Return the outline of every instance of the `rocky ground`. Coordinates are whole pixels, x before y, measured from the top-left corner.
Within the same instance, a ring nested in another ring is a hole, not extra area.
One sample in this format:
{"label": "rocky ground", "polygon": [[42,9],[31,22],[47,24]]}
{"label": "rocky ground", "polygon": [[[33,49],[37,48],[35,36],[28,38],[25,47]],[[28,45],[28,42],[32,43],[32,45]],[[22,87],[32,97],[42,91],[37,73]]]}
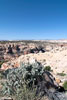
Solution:
{"label": "rocky ground", "polygon": [[60,51],[63,49],[67,49],[67,42],[53,41],[47,40],[45,41],[0,41],[0,61],[5,60],[3,61],[7,61],[15,59],[22,55],[33,53],[37,53],[42,52],[43,53],[47,51],[50,52],[48,51],[53,51],[54,52],[59,50]]}
{"label": "rocky ground", "polygon": [[[54,76],[57,83],[58,84],[62,86],[65,81],[67,81],[67,43],[57,43],[57,40],[55,44],[53,40],[53,44],[50,40],[51,43],[47,42],[46,45],[44,42],[40,42],[30,43],[29,44],[22,42],[24,43],[20,42],[22,43],[10,43],[8,44],[9,43],[6,44],[4,46],[4,44],[2,45],[1,43],[0,48],[0,53],[1,53],[0,57],[0,61],[4,60],[3,59],[8,62],[5,62],[3,63],[0,70],[6,70],[10,68],[13,68],[20,67],[22,63],[29,63],[27,62],[31,63],[31,64],[36,62],[37,61],[41,63],[44,67],[49,66],[50,66],[52,71],[50,73]],[[67,94],[63,94],[66,95],[67,97]],[[7,44],[9,45],[7,47]],[[44,99],[47,100],[49,99]],[[65,98],[64,100],[66,100]]]}
{"label": "rocky ground", "polygon": [[[45,66],[43,67],[48,66],[50,66],[53,71],[52,73],[58,82],[61,84],[65,81],[67,81],[67,50],[62,50],[64,51],[50,52],[41,53],[33,54],[28,54],[20,56],[20,57],[13,61],[13,60],[3,64],[1,69],[4,70],[8,69],[9,68],[16,67],[20,67],[21,62],[26,63],[31,62],[29,63],[34,63],[36,59],[37,61],[43,63],[41,64]],[[61,75],[62,72],[64,75]]]}

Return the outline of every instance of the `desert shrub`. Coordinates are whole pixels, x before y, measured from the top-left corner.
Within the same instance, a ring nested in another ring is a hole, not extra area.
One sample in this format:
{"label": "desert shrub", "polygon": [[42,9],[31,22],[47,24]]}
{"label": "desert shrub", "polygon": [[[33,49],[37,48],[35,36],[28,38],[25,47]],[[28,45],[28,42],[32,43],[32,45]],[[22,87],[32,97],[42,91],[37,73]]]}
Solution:
{"label": "desert shrub", "polygon": [[2,79],[2,74],[0,72],[0,79]]}
{"label": "desert shrub", "polygon": [[49,71],[51,71],[51,67],[50,66],[46,66],[44,69],[44,70]]}
{"label": "desert shrub", "polygon": [[34,89],[35,90],[29,89],[25,86],[27,85],[23,85],[23,88],[19,89],[16,94],[15,96],[16,100],[36,100],[38,98],[35,96],[36,90]]}
{"label": "desert shrub", "polygon": [[0,61],[0,67],[1,69],[1,65],[5,62],[4,61]]}
{"label": "desert shrub", "polygon": [[62,72],[63,73],[57,73],[57,75],[63,76],[67,75],[66,74]]}
{"label": "desert shrub", "polygon": [[[37,88],[38,80],[42,81],[43,80],[43,76],[42,75],[44,72],[44,70],[41,64],[36,62],[37,63],[31,64],[33,65],[29,64],[21,64],[21,67],[17,68],[14,68],[8,71],[7,76],[7,83],[6,81],[4,85],[3,83],[3,90],[2,88],[3,94],[10,95],[16,95],[17,98],[19,97],[20,98],[23,96],[24,98],[26,96],[27,98],[29,96],[30,97],[29,95],[33,95],[31,96],[33,98],[32,96],[35,94],[35,92],[33,92],[34,90],[33,89],[36,89]],[[32,99],[23,99],[24,100],[34,100]],[[18,100],[22,100],[21,99],[16,99]],[[26,95],[24,96],[22,95]],[[32,89],[32,92],[31,91]],[[27,94],[28,92],[28,95]]]}
{"label": "desert shrub", "polygon": [[65,81],[63,85],[64,89],[67,90],[67,81]]}

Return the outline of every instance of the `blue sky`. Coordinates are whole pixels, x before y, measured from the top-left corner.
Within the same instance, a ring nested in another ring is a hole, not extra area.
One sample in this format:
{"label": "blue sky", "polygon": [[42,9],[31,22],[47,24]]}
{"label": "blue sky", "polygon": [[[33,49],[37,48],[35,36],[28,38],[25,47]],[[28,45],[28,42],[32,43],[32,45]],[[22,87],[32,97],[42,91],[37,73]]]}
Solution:
{"label": "blue sky", "polygon": [[0,40],[8,40],[25,39],[66,39],[67,37],[67,0],[0,0]]}

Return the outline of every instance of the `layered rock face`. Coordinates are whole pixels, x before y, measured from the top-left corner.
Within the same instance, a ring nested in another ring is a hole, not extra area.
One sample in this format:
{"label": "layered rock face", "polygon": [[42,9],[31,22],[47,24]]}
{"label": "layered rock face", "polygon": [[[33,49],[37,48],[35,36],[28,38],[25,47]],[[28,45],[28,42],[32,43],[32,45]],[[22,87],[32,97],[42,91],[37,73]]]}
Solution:
{"label": "layered rock face", "polygon": [[19,43],[10,43],[0,44],[0,59],[5,60],[5,61],[8,60],[8,61],[14,58],[16,58],[20,56],[21,55],[23,55],[31,53],[36,53],[43,52],[44,53],[45,52],[45,48],[41,46],[37,45],[39,44],[31,43],[27,43],[19,42],[21,43],[17,42]]}
{"label": "layered rock face", "polygon": [[8,61],[14,58],[16,58],[22,55],[24,55],[32,53],[39,53],[39,52],[43,53],[47,51],[47,52],[51,52],[49,51],[54,52],[65,50],[67,50],[67,43],[61,42],[56,42],[52,41],[54,42],[48,41],[22,41],[24,42],[20,41],[22,42],[17,41],[15,42],[9,42],[11,41],[3,43],[0,42],[0,60],[3,59],[4,60],[8,60]]}

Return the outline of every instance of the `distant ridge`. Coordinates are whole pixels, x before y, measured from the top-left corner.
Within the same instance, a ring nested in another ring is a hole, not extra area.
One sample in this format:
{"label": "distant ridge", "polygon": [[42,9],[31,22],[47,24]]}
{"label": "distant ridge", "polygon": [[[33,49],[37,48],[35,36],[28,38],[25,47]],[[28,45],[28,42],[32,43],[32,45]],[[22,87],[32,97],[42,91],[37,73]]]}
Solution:
{"label": "distant ridge", "polygon": [[0,42],[13,42],[11,41],[15,42],[19,42],[30,41],[36,41],[49,42],[53,42],[57,43],[58,42],[63,43],[67,43],[67,39],[59,39],[55,40],[51,39],[45,39],[43,40],[0,40]]}

